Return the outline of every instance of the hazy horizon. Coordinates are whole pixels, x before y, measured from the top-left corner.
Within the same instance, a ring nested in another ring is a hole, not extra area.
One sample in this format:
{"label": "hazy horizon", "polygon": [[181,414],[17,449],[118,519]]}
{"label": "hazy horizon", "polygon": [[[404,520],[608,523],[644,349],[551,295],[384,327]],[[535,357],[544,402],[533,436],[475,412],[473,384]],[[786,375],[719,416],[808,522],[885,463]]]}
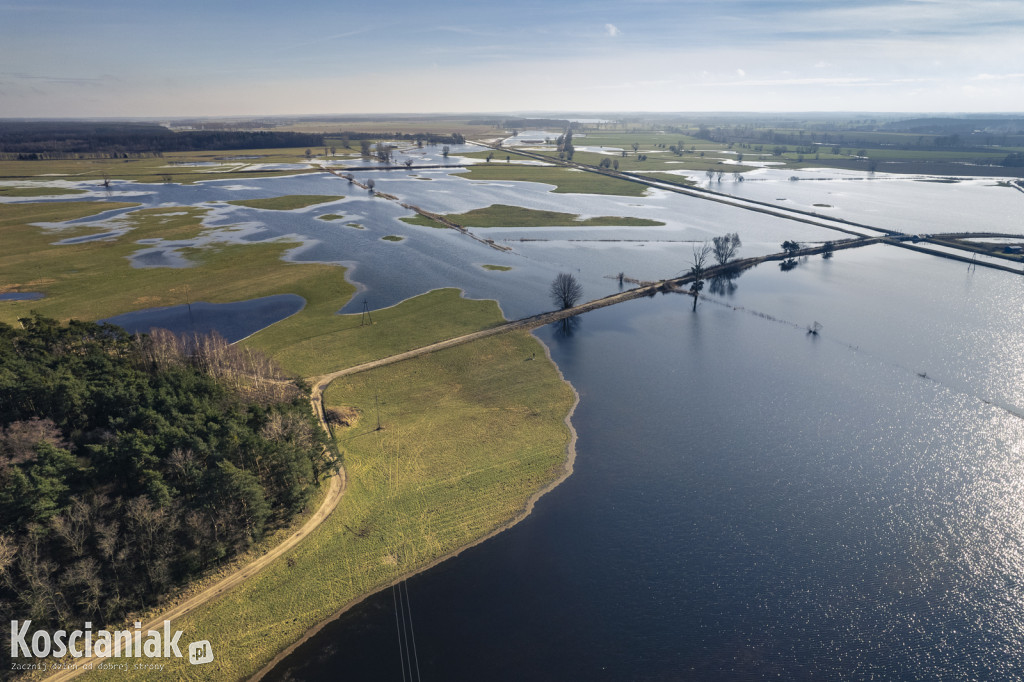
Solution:
{"label": "hazy horizon", "polygon": [[0,36],[5,46],[0,57],[0,117],[49,118],[101,117],[128,118],[545,112],[757,112],[1012,113],[1024,105],[1024,3],[1008,0],[923,0],[818,2],[811,4],[797,0],[648,0],[547,3],[529,1],[513,7],[458,1],[426,5],[401,0],[386,7],[310,1],[283,7],[268,0],[160,3],[119,0],[85,4],[62,0],[0,0]]}

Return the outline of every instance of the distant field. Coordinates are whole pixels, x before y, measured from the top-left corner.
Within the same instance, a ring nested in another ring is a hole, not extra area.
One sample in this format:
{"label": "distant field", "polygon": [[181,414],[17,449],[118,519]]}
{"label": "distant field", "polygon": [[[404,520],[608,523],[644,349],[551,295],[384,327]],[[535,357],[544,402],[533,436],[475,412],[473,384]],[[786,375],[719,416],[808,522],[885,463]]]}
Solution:
{"label": "distant field", "polygon": [[[525,207],[497,204],[487,207],[473,210],[460,214],[446,214],[445,217],[460,225],[468,227],[529,227],[562,226],[662,226],[664,222],[640,218],[620,216],[606,216],[583,218],[575,214],[525,208]],[[437,223],[425,216],[417,215],[412,217],[401,218],[404,222],[431,227],[438,227]]]}
{"label": "distant field", "polygon": [[647,188],[640,184],[596,174],[559,167],[535,166],[508,166],[493,163],[484,165],[475,165],[462,172],[454,174],[472,180],[497,181],[517,181],[536,182],[555,185],[554,193],[563,193],[605,194],[627,196],[643,196]]}
{"label": "distant field", "polygon": [[[253,164],[284,163],[306,163],[305,149],[289,149],[212,151],[166,153],[161,157],[117,159],[81,159],[24,161],[0,160],[0,180],[29,179],[40,181],[48,179],[82,181],[102,181],[105,177],[136,182],[173,182],[187,184],[205,180],[218,180],[277,176],[320,171],[314,168],[279,171],[270,171],[254,168]],[[317,154],[318,149],[311,149],[312,154]],[[217,164],[195,166],[187,164],[208,164]]]}
{"label": "distant field", "polygon": [[[367,133],[392,133],[413,134],[420,133],[444,135],[459,133],[467,137],[496,135],[502,132],[498,129],[490,126],[470,125],[466,119],[447,119],[425,118],[421,119],[374,120],[303,122],[275,128],[274,130],[293,132],[320,133],[331,135],[348,132]],[[359,142],[355,141],[354,146],[358,149]]]}
{"label": "distant field", "polygon": [[511,147],[502,149],[480,151],[460,154],[459,156],[476,159],[485,159],[493,153],[493,157],[491,163],[506,163],[506,157],[513,163],[520,161],[535,161],[530,157],[511,151]]}
{"label": "distant field", "polygon": [[[304,208],[315,205],[336,201],[344,198],[344,196],[314,195],[290,195],[261,199],[253,199],[228,201],[229,204],[264,210],[292,210]],[[343,216],[335,216],[339,218]]]}
{"label": "distant field", "polygon": [[0,197],[27,197],[50,196],[70,195],[86,193],[86,190],[69,188],[60,188],[40,186],[36,187],[23,187],[0,187]]}

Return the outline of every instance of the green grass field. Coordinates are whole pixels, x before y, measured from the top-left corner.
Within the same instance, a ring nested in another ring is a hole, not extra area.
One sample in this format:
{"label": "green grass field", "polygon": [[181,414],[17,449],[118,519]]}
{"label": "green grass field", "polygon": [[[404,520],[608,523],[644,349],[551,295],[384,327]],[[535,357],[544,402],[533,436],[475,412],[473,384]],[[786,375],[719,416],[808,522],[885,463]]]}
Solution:
{"label": "green grass field", "polygon": [[[252,579],[173,625],[187,632],[185,639],[212,640],[217,660],[204,667],[173,660],[161,679],[245,679],[314,625],[344,605],[477,540],[517,518],[533,495],[563,474],[570,432],[564,421],[576,399],[537,340],[526,332],[518,332],[485,339],[333,382],[324,397],[327,405],[352,409],[363,418],[353,426],[335,431],[350,484],[334,514],[286,557]],[[136,205],[86,201],[76,202],[0,204],[0,291],[42,291],[47,298],[24,302],[0,302],[0,321],[11,323],[33,310],[59,319],[96,319],[143,308],[193,301],[228,302],[281,293],[299,294],[308,302],[302,311],[247,338],[243,344],[269,352],[286,370],[303,377],[315,376],[498,324],[504,320],[496,301],[465,300],[457,289],[438,289],[364,316],[335,314],[356,293],[339,265],[283,262],[281,256],[291,243],[219,244],[182,250],[192,268],[133,268],[128,257],[140,249],[139,239],[185,240],[203,234],[204,207],[137,208],[99,225],[46,229],[33,223],[57,223]],[[114,228],[128,232],[100,240],[57,246],[54,241],[103,233]],[[279,197],[261,208],[290,208],[309,204],[297,197]],[[379,400],[383,430],[369,417]],[[137,671],[126,674],[134,680],[153,677]],[[335,198],[316,196],[316,203]]]}
{"label": "green grass field", "polygon": [[315,292],[306,291],[307,305],[302,311],[259,332],[246,340],[246,344],[270,354],[288,371],[304,377],[312,377],[427,345],[437,341],[493,326],[504,320],[495,301],[464,299],[458,289],[440,289],[423,294],[388,308],[373,311],[367,320],[362,314],[336,315],[337,310],[349,299],[332,296],[317,296]]}
{"label": "green grass field", "polygon": [[[156,183],[169,182],[188,184],[200,181],[269,177],[321,171],[315,168],[279,171],[258,169],[253,164],[282,163],[306,163],[305,149],[268,149],[220,151],[173,152],[157,157],[118,159],[79,159],[22,161],[12,160],[0,160],[0,180],[29,179],[42,182],[49,180],[94,181],[97,187],[104,178]],[[209,164],[217,164],[196,166],[188,164]]]}
{"label": "green grass field", "polygon": [[[563,420],[574,402],[574,395],[545,356],[541,344],[527,333],[514,333],[479,341],[333,382],[325,397],[326,405],[352,407],[361,415],[355,426],[336,430],[336,441],[344,453],[349,486],[334,514],[287,557],[218,600],[174,623],[185,632],[184,640],[209,639],[217,658],[210,665],[194,666],[174,660],[163,678],[235,680],[250,677],[278,652],[341,607],[484,536],[516,518],[532,495],[562,474],[570,434]],[[375,400],[379,400],[383,430],[376,431]],[[124,673],[104,673],[124,680]]]}
{"label": "green grass field", "polygon": [[[228,201],[229,204],[264,210],[295,210],[319,204],[337,201],[344,198],[344,196],[314,195],[289,195],[285,196],[257,199],[238,200]],[[330,216],[331,219],[336,219],[344,216]],[[321,216],[323,220],[329,216]]]}
{"label": "green grass field", "polygon": [[42,186],[31,187],[27,186],[20,186],[18,187],[0,187],[0,197],[29,197],[52,196],[82,194],[86,193],[86,190],[70,188],[62,188]]}
{"label": "green grass field", "polygon": [[136,210],[110,224],[130,227],[127,233],[117,238],[57,246],[53,241],[103,232],[102,228],[78,226],[52,232],[29,224],[35,222],[57,222],[132,205],[98,202],[0,204],[0,229],[5,247],[0,254],[0,291],[41,291],[47,297],[37,301],[0,301],[0,321],[12,323],[34,310],[53,318],[93,320],[148,307],[181,304],[187,301],[228,302],[281,293],[333,298],[338,309],[354,293],[354,287],[344,280],[344,268],[320,264],[292,264],[281,261],[282,252],[294,244],[280,243],[215,245],[209,248],[186,250],[185,255],[196,264],[190,268],[133,268],[127,258],[141,248],[135,241],[148,238],[187,239],[201,233],[204,210],[196,208],[161,208]]}
{"label": "green grass field", "polygon": [[473,166],[464,171],[453,175],[473,180],[490,181],[517,181],[536,182],[555,185],[554,193],[604,194],[626,196],[643,196],[647,188],[642,185],[619,179],[567,168],[542,166],[506,166],[500,163]]}
{"label": "green grass field", "polygon": [[460,154],[459,156],[476,159],[485,159],[493,153],[492,164],[505,164],[507,158],[513,163],[524,161],[535,161],[532,157],[526,156],[512,151],[512,148],[501,148],[503,149],[489,150]]}
{"label": "green grass field", "polygon": [[[534,227],[557,226],[664,226],[664,222],[640,218],[621,216],[605,216],[586,218],[573,214],[499,204],[458,214],[444,214],[446,218],[460,225],[471,227]],[[405,222],[430,227],[438,227],[438,223],[424,216],[418,215],[400,219]]]}

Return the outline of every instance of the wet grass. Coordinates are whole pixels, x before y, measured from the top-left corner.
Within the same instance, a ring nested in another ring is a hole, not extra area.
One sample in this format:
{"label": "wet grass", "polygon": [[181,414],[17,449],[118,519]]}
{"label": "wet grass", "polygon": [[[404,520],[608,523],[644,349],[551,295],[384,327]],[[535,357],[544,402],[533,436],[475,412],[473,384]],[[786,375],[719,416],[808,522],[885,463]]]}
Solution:
{"label": "wet grass", "polygon": [[520,181],[550,184],[556,187],[551,191],[558,193],[598,194],[628,196],[643,196],[647,190],[645,186],[627,181],[587,172],[560,167],[536,166],[507,166],[500,163],[493,163],[475,165],[462,172],[453,175],[471,180],[494,181]]}
{"label": "wet grass", "polygon": [[[195,668],[177,659],[168,660],[167,678],[244,679],[336,609],[493,532],[519,515],[531,496],[562,473],[570,433],[564,422],[575,397],[534,337],[520,331],[486,339],[336,381],[325,394],[326,405],[351,407],[364,418],[334,435],[344,455],[349,486],[337,510],[298,547],[257,576],[174,624],[190,639],[211,639],[216,655],[215,663]],[[433,291],[366,316],[335,314],[356,292],[339,266],[281,261],[289,243],[219,244],[184,251],[193,268],[132,268],[128,257],[139,249],[138,239],[186,240],[202,234],[205,208],[140,208],[97,225],[48,230],[31,223],[65,221],[135,205],[104,202],[0,204],[0,288],[43,291],[45,300],[0,303],[0,321],[11,322],[33,310],[61,319],[96,319],[143,308],[192,301],[228,302],[281,293],[299,294],[308,302],[302,311],[248,338],[244,344],[270,352],[286,369],[301,376],[317,375],[498,324],[504,319],[496,302],[467,300],[454,288]],[[129,231],[111,239],[57,246],[53,241],[106,232],[115,226]],[[375,430],[378,403],[384,430]],[[146,678],[146,673],[128,671],[129,678]]]}
{"label": "wet grass", "polygon": [[491,163],[496,163],[505,164],[507,158],[513,163],[524,161],[528,161],[535,162],[536,160],[531,157],[516,153],[509,148],[505,149],[488,150],[461,154],[458,156],[475,159],[485,159],[493,153],[493,157]]}
{"label": "wet grass", "polygon": [[[93,320],[154,306],[177,305],[187,301],[230,302],[281,293],[295,293],[302,296],[333,297],[339,307],[354,293],[354,287],[344,280],[344,268],[320,264],[292,264],[281,261],[282,252],[295,245],[281,242],[262,244],[216,244],[204,249],[183,249],[183,253],[195,266],[188,268],[132,268],[129,257],[142,247],[135,242],[140,239],[186,240],[202,233],[203,208],[161,208],[136,210],[96,226],[76,226],[52,231],[31,225],[36,222],[58,222],[131,205],[100,202],[10,203],[0,206],[0,223],[5,247],[0,254],[0,289],[44,292],[47,298],[35,301],[5,302],[0,305],[0,321],[12,323],[34,310],[53,318]],[[63,245],[54,245],[54,241],[104,232],[115,226],[128,228],[128,232],[117,238]]]}
{"label": "wet grass", "polygon": [[[226,202],[230,204],[264,210],[291,210],[300,209],[319,204],[334,202],[344,198],[343,196],[316,195],[288,195],[284,196],[258,199],[235,200]],[[339,219],[343,216],[335,216]]]}
{"label": "wet grass", "polygon": [[[574,214],[499,204],[458,214],[447,214],[443,216],[456,223],[468,227],[547,227],[570,226],[574,227],[603,226],[664,226],[664,222],[647,219],[623,216],[604,216],[585,218]],[[438,227],[438,223],[424,216],[402,217],[403,222],[430,227]]]}
{"label": "wet grass", "polygon": [[[0,160],[0,179],[34,179],[84,181],[98,185],[105,178],[147,183],[171,182],[189,184],[200,181],[270,177],[322,171],[315,168],[272,171],[255,168],[252,164],[283,163],[305,163],[304,149],[270,149],[186,152],[167,153],[162,156],[122,159],[108,159],[104,158],[24,161]],[[216,163],[216,166],[188,166],[197,163]],[[249,159],[234,159],[230,157],[258,157]]]}
{"label": "wet grass", "polygon": [[20,187],[0,187],[0,197],[26,197],[55,196],[81,194],[86,193],[86,190],[79,189],[39,186],[34,187],[22,186]]}
{"label": "wet grass", "polygon": [[[349,478],[347,490],[333,515],[285,558],[213,603],[173,624],[185,632],[184,640],[209,639],[216,654],[216,661],[200,670],[176,659],[169,661],[168,677],[204,675],[230,681],[249,677],[281,650],[341,607],[484,536],[519,516],[531,495],[562,474],[570,433],[562,420],[575,400],[571,390],[561,379],[537,340],[524,332],[490,338],[335,381],[325,394],[325,405],[351,407],[361,415],[355,425],[335,432]],[[382,430],[375,430],[378,403]]]}
{"label": "wet grass", "polygon": [[335,314],[349,299],[338,296],[319,296],[310,291],[306,305],[302,311],[251,336],[245,343],[272,355],[288,371],[308,378],[427,345],[434,342],[493,326],[504,321],[496,302],[464,299],[458,289],[440,289],[423,294],[388,308],[372,311],[366,318],[360,313],[341,315]]}

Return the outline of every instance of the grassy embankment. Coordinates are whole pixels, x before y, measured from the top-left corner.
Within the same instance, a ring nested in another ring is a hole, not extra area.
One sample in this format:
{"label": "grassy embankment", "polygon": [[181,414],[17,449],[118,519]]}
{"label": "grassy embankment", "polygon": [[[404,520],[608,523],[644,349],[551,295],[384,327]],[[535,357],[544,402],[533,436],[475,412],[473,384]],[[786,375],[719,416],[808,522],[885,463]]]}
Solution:
{"label": "grassy embankment", "polygon": [[[476,209],[460,214],[445,214],[444,217],[460,225],[468,227],[543,227],[578,226],[582,227],[595,226],[664,226],[664,222],[640,218],[620,216],[604,216],[585,218],[574,214],[499,204],[495,204],[484,208]],[[414,216],[401,218],[402,222],[429,227],[444,227],[434,220],[418,214]]]}
{"label": "grassy embankment", "polygon": [[554,193],[563,193],[603,194],[627,196],[643,196],[648,189],[644,185],[614,178],[562,167],[538,166],[517,166],[490,163],[474,165],[454,175],[472,180],[493,181],[519,181],[545,183],[555,186]]}
{"label": "grassy embankment", "polygon": [[[534,158],[524,155],[512,151],[513,147],[508,147],[495,150],[489,150],[459,154],[458,156],[467,158],[478,159],[486,159],[493,154],[492,161],[489,163],[496,164],[515,163],[524,161],[537,162]],[[505,161],[508,157],[508,162]]]}
{"label": "grassy embankment", "polygon": [[[322,171],[316,168],[285,170],[265,170],[258,168],[258,164],[290,163],[301,164],[306,162],[305,148],[216,151],[169,152],[160,157],[117,159],[80,159],[23,161],[13,160],[0,160],[0,180],[31,180],[42,184],[55,180],[86,181],[101,181],[106,178],[146,183],[171,182],[185,184],[206,180],[219,180],[269,177]],[[311,151],[322,153],[322,147]],[[217,165],[190,165],[210,163]]]}
{"label": "grassy embankment", "polygon": [[[174,624],[193,639],[210,638],[218,659],[210,666],[177,666],[164,673],[164,678],[242,679],[253,673],[308,629],[348,603],[487,535],[519,516],[534,493],[562,475],[570,433],[563,421],[575,399],[570,388],[562,381],[537,340],[524,332],[482,340],[335,382],[325,396],[326,405],[352,408],[363,417],[355,426],[334,432],[344,455],[350,486],[333,516],[287,557],[235,590]],[[111,240],[53,247],[55,239],[97,232],[95,227],[68,228],[55,236],[27,222],[68,220],[113,208],[113,203],[77,203],[0,205],[0,229],[9,248],[0,258],[4,286],[28,284],[49,294],[46,300],[0,305],[3,320],[10,321],[32,308],[56,317],[97,318],[152,305],[179,303],[183,285],[189,285],[192,300],[228,301],[289,291],[306,297],[306,309],[250,338],[246,343],[271,352],[287,369],[304,375],[319,374],[499,323],[503,319],[494,301],[468,301],[453,290],[439,290],[373,313],[373,325],[359,326],[361,315],[339,316],[333,314],[354,292],[339,266],[282,263],[283,244],[228,245],[188,252],[197,265],[186,270],[131,268],[126,256],[138,249],[137,238],[187,238],[200,232],[201,209],[149,209],[134,211],[123,218],[133,231]],[[384,431],[375,431],[373,406],[378,395]]]}
{"label": "grassy embankment", "polygon": [[[293,210],[305,208],[315,205],[341,200],[345,196],[311,195],[287,195],[283,196],[257,199],[233,200],[225,203],[263,210]],[[326,220],[329,216],[319,216]],[[339,218],[342,216],[331,216],[331,218]]]}
{"label": "grassy embankment", "polygon": [[[537,341],[523,332],[484,340],[336,381],[325,394],[326,405],[352,407],[361,415],[354,427],[336,430],[337,441],[344,452],[349,486],[334,514],[285,559],[210,605],[176,623],[190,637],[210,638],[218,659],[209,666],[174,665],[167,676],[189,679],[244,679],[260,669],[273,655],[340,608],[491,533],[519,516],[530,497],[562,474],[570,434],[563,421],[575,398],[539,350]],[[379,397],[383,431],[376,431],[375,397]]]}

